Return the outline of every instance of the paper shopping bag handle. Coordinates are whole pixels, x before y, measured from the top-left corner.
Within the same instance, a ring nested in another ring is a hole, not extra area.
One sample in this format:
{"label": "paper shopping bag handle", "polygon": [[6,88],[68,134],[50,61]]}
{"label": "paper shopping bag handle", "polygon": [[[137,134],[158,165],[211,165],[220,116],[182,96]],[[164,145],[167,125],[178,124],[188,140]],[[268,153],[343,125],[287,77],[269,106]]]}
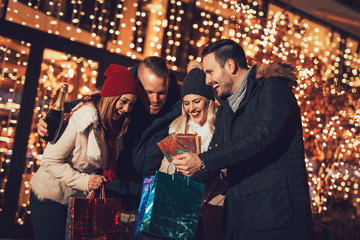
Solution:
{"label": "paper shopping bag handle", "polygon": [[[106,204],[106,200],[105,193],[104,184],[101,184],[101,191],[99,197],[99,199],[103,199],[105,204]],[[91,190],[90,194],[87,197],[88,200],[89,198],[89,204],[92,198],[93,199],[95,195],[95,190]]]}

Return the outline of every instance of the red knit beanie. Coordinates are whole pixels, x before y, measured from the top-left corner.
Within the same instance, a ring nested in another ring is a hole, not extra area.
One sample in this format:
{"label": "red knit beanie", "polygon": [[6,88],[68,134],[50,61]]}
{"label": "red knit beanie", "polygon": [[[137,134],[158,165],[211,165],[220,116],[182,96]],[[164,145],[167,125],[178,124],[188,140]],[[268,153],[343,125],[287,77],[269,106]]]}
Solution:
{"label": "red knit beanie", "polygon": [[106,97],[119,95],[127,93],[136,94],[137,94],[137,81],[131,73],[126,67],[120,65],[112,64],[107,68],[107,69],[104,74],[107,78],[104,83],[100,94],[102,97]]}

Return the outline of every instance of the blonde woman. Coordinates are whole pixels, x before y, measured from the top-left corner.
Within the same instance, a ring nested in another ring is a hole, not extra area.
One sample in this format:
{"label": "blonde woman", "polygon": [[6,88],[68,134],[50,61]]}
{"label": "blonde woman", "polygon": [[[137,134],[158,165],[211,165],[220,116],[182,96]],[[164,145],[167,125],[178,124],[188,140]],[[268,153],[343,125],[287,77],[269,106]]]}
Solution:
{"label": "blonde woman", "polygon": [[[122,138],[126,131],[130,120],[129,114],[137,97],[137,81],[126,67],[113,64],[105,72],[106,79],[101,91],[84,97],[81,102],[72,112],[67,127],[58,141],[54,144],[48,143],[41,160],[41,166],[33,177],[30,183],[31,187],[30,203],[33,228],[36,240],[64,239],[67,209],[70,197],[85,198],[90,190],[97,190],[103,182],[112,181],[115,177],[115,161],[122,146]],[[102,175],[97,174],[99,170],[104,170]]]}
{"label": "blonde woman", "polygon": [[[193,61],[188,65],[188,74],[184,80],[181,90],[182,114],[171,123],[169,127],[169,134],[175,133],[176,134],[181,133],[196,134],[200,136],[201,144],[200,152],[207,151],[214,134],[217,105],[214,98],[213,92],[211,87],[206,85],[205,80],[205,74],[200,63]],[[197,239],[215,239],[220,240],[225,238],[220,225],[223,206],[225,196],[221,194],[225,187],[220,178],[216,177],[206,182],[204,194],[204,202],[201,213],[202,218],[202,222],[199,226],[199,231]],[[166,158],[164,158],[159,170],[168,174],[172,174],[176,171]]]}

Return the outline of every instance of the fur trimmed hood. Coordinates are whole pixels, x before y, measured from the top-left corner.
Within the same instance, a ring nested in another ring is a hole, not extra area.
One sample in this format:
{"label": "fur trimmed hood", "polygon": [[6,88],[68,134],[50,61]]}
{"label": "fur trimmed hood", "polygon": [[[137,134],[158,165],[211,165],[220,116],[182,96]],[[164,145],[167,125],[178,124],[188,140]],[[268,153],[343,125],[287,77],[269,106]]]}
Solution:
{"label": "fur trimmed hood", "polygon": [[86,151],[87,160],[80,164],[76,164],[78,169],[84,170],[88,165],[90,163],[98,168],[105,168],[107,164],[107,147],[104,140],[100,137],[100,131],[98,130],[99,122],[98,112],[93,103],[91,102],[85,102],[77,105],[72,112],[71,118],[76,130],[79,134],[79,139],[82,139],[83,144],[87,144],[87,148],[83,147]]}
{"label": "fur trimmed hood", "polygon": [[95,129],[98,126],[99,122],[98,116],[98,112],[94,105],[90,102],[86,102],[88,103],[81,103],[76,106],[73,111],[72,110],[71,116],[74,120],[75,125],[78,132],[82,132],[86,129],[92,124]]}
{"label": "fur trimmed hood", "polygon": [[287,80],[289,85],[293,87],[295,87],[298,85],[297,81],[296,72],[296,68],[288,64],[282,63],[270,63],[268,64],[262,64],[257,67],[256,79],[265,78],[265,79],[272,78],[272,77],[285,79]]}

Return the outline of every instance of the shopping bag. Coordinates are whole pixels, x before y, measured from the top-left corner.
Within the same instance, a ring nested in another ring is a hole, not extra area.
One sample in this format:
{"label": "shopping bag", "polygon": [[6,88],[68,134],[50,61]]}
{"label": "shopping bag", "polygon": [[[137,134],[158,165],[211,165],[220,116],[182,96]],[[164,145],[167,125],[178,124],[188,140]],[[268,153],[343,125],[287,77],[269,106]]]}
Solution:
{"label": "shopping bag", "polygon": [[155,175],[152,175],[152,176],[145,178],[143,184],[142,190],[139,207],[138,212],[136,225],[135,229],[135,233],[134,235],[135,237],[140,233],[146,206],[148,201],[149,196],[154,183],[155,177]]}
{"label": "shopping bag", "polygon": [[70,198],[70,202],[68,206],[68,210],[65,239],[68,240],[91,239],[120,239],[121,215],[121,199],[105,198],[104,189],[103,184],[101,190],[102,196],[99,198],[93,198],[95,191],[92,191],[88,199]]}
{"label": "shopping bag", "polygon": [[147,234],[159,237],[173,239],[184,239],[182,240],[194,239],[199,219],[202,197],[204,188],[204,184],[202,183],[191,181],[187,178],[175,176],[160,172],[156,172],[154,182],[150,192],[142,219],[140,219],[138,215],[138,221],[141,221],[140,234]]}

